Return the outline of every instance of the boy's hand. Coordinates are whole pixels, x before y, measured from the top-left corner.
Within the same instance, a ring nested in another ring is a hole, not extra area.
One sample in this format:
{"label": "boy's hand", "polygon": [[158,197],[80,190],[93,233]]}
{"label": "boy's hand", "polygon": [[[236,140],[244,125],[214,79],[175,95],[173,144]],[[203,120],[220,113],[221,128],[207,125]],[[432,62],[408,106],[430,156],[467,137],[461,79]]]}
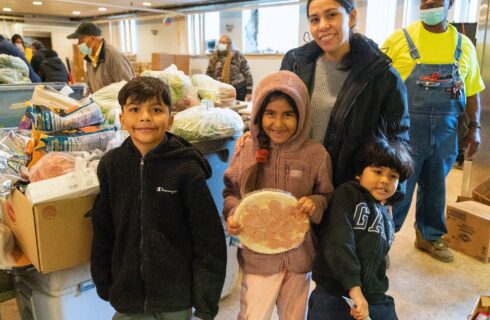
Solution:
{"label": "boy's hand", "polygon": [[232,235],[237,236],[240,234],[241,230],[241,225],[235,222],[233,216],[229,216],[227,219],[227,225],[228,233]]}
{"label": "boy's hand", "polygon": [[351,308],[350,312],[351,316],[357,320],[363,320],[368,319],[369,315],[368,303],[362,293],[361,289],[359,286],[355,287],[354,287],[349,290],[349,295],[354,302],[355,302],[356,306],[355,308]]}
{"label": "boy's hand", "polygon": [[310,217],[315,213],[316,207],[315,202],[311,199],[308,197],[303,197],[298,200],[296,208],[301,214],[304,214]]}

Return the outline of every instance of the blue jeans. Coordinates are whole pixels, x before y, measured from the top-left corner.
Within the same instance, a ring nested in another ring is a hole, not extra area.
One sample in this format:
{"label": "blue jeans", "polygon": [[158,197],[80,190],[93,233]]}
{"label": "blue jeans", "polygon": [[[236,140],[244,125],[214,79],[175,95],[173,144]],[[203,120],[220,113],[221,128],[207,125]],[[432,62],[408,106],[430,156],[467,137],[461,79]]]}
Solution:
{"label": "blue jeans", "polygon": [[411,114],[411,123],[410,134],[412,153],[414,161],[414,171],[407,181],[405,198],[394,206],[393,210],[396,232],[400,229],[408,213],[416,184],[418,188],[416,204],[416,223],[425,240],[433,241],[437,240],[447,232],[445,219],[446,189],[445,180],[456,159],[458,151],[457,142],[458,119],[456,114],[450,115],[429,115],[428,114]]}
{"label": "blue jeans", "polygon": [[[307,320],[348,320],[353,319],[350,315],[350,308],[342,297],[335,296],[327,292],[318,285],[317,285],[311,294],[309,300]],[[398,320],[395,309],[394,301],[392,297],[386,296],[384,302],[377,304],[369,304],[369,315],[372,320]]]}

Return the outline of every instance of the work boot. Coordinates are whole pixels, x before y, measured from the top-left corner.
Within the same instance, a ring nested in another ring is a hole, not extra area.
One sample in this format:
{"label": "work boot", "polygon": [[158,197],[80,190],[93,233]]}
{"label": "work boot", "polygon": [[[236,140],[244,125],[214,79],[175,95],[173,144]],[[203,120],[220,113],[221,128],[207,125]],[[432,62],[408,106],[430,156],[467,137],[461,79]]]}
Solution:
{"label": "work boot", "polygon": [[453,253],[449,249],[446,241],[441,238],[435,241],[430,241],[423,239],[422,235],[416,224],[414,224],[415,230],[416,232],[415,247],[420,250],[428,252],[432,257],[443,262],[452,262],[454,258]]}

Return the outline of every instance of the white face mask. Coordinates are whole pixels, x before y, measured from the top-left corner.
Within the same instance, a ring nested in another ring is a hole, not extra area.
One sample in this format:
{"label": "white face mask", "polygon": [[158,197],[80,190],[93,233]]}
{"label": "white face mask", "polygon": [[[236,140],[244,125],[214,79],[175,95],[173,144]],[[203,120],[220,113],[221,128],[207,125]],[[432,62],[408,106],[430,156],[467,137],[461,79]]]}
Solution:
{"label": "white face mask", "polygon": [[15,44],[20,51],[23,52],[24,52],[24,48],[22,44],[20,43],[15,43]]}
{"label": "white face mask", "polygon": [[225,44],[221,44],[221,42],[218,46],[218,51],[225,52],[223,51],[227,51],[227,47],[229,47]]}
{"label": "white face mask", "polygon": [[79,45],[79,49],[84,56],[90,56],[90,55],[92,52],[92,48],[89,48],[86,43],[83,43]]}

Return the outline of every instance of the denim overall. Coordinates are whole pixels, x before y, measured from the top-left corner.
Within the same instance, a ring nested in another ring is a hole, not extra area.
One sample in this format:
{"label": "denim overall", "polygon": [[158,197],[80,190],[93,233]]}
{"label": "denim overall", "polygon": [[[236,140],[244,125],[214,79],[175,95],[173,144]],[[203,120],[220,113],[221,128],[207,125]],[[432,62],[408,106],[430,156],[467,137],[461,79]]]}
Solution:
{"label": "denim overall", "polygon": [[408,213],[416,183],[418,187],[416,206],[416,223],[424,239],[430,241],[438,240],[441,236],[447,232],[445,220],[445,211],[446,197],[445,178],[455,162],[458,152],[458,118],[465,110],[466,100],[463,82],[460,76],[459,70],[462,36],[458,33],[457,47],[454,56],[455,62],[451,64],[423,64],[419,62],[420,55],[407,31],[403,29],[404,34],[409,46],[411,57],[418,62],[405,82],[407,88],[410,119],[410,141],[414,163],[414,173],[408,178],[405,197],[401,202],[395,205],[393,211],[396,230],[400,229]]}

